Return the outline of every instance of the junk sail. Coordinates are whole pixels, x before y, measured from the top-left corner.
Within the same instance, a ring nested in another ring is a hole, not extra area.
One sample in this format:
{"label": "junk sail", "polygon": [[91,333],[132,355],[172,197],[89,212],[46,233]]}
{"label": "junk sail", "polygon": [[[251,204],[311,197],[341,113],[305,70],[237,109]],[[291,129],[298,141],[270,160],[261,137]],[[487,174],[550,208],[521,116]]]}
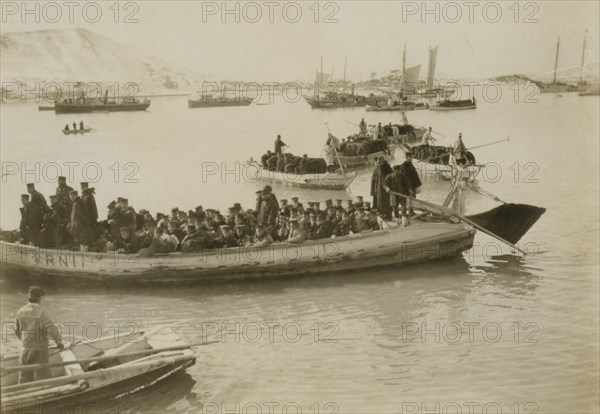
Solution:
{"label": "junk sail", "polygon": [[329,74],[317,71],[316,72],[315,85],[318,85],[321,90],[322,90],[326,87],[329,80]]}
{"label": "junk sail", "polygon": [[437,56],[438,50],[437,46],[432,49],[430,47],[429,52],[428,70],[427,79],[427,84],[426,86],[427,90],[432,90],[434,87],[434,79],[436,67]]}

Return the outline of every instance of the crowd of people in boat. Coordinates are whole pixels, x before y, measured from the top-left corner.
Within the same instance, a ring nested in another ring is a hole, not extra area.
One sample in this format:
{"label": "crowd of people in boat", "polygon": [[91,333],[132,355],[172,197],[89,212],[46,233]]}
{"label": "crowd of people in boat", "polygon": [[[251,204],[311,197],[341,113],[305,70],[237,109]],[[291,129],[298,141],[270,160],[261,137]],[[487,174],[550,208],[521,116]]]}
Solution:
{"label": "crowd of people in boat", "polygon": [[[79,130],[85,130],[85,127],[83,121],[80,121],[79,126]],[[77,124],[78,123],[74,122],[72,124],[72,129],[73,131],[77,131]],[[65,131],[69,131],[71,130],[69,124],[66,124],[64,128]]]}
{"label": "crowd of people in boat", "polygon": [[108,211],[105,219],[99,220],[95,197],[95,189],[85,182],[81,183],[81,193],[67,185],[65,177],[60,177],[55,194],[50,196],[49,206],[44,196],[36,190],[34,184],[27,184],[28,193],[21,196],[21,223],[18,231],[11,235],[9,241],[47,248],[65,248],[89,251],[153,254],[180,251],[184,253],[231,247],[263,246],[278,242],[293,243],[341,236],[382,229],[382,215],[360,196],[353,200],[326,200],[322,206],[320,202],[308,202],[306,206],[299,202],[298,197],[293,197],[290,201],[277,199],[269,185],[256,192],[256,206],[252,209],[243,209],[240,203],[235,203],[224,216],[219,210],[199,206],[187,212],[176,207],[168,215],[158,212],[153,215],[146,209],[135,210],[123,196],[107,205]]}

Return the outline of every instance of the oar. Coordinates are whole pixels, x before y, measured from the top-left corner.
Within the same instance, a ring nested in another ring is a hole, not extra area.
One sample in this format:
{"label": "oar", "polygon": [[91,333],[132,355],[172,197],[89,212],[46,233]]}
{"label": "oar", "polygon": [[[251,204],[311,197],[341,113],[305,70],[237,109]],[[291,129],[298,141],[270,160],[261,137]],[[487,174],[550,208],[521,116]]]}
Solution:
{"label": "oar", "polygon": [[[496,141],[481,145],[468,148],[464,150],[467,151],[488,146],[499,143],[507,141],[509,141],[509,136],[505,139]],[[423,160],[423,162],[427,162],[450,154],[454,151],[450,151],[443,154]]]}
{"label": "oar", "polygon": [[359,127],[359,125],[347,120],[344,121],[354,126]]}
{"label": "oar", "polygon": [[515,245],[509,242],[493,233],[469,219],[459,214],[453,210],[449,208],[405,195],[396,192],[390,191],[390,195],[391,194],[402,197],[413,202],[419,203],[426,206],[457,218],[466,223],[488,235],[502,242],[516,250],[526,256],[528,253],[522,250]]}
{"label": "oar", "polygon": [[[332,146],[334,150],[337,159],[343,173],[346,186],[346,191],[348,191],[350,195],[351,194],[352,194],[351,188],[346,176],[345,171],[338,154],[335,144]],[[328,130],[329,135],[331,140],[332,135],[328,125],[327,121],[325,124]]]}
{"label": "oar", "polygon": [[[439,135],[443,137],[447,137],[447,136],[439,132],[432,130],[432,132]],[[422,128],[428,130],[428,128],[426,127],[414,124],[413,125],[419,128]]]}
{"label": "oar", "polygon": [[145,350],[141,351],[137,351],[105,356],[95,357],[69,361],[62,361],[50,363],[25,365],[10,367],[0,367],[3,372],[8,373],[23,371],[37,370],[54,367],[71,365],[95,362],[126,357],[130,357],[141,356],[161,352],[185,349],[192,347],[206,345],[218,342],[218,339],[214,341],[202,342],[189,344]]}

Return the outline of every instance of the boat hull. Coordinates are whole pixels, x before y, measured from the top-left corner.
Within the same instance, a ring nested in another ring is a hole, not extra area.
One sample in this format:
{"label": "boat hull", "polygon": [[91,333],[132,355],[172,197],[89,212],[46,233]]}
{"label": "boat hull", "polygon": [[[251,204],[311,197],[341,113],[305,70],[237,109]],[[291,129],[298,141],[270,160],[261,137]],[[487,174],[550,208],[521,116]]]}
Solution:
{"label": "boat hull", "polygon": [[78,129],[80,130],[67,130],[63,129],[62,131],[64,135],[82,134],[87,133],[92,131],[92,128],[85,128],[84,130]]}
{"label": "boat hull", "polygon": [[117,112],[140,111],[146,111],[149,107],[151,103],[149,102],[139,102],[141,103],[102,104],[104,103],[75,104],[56,103],[54,109],[57,114],[76,113],[108,112]]}
{"label": "boat hull", "polygon": [[342,173],[308,174],[301,175],[290,173],[284,173],[275,171],[271,171],[261,168],[260,173],[260,177],[261,181],[302,188],[311,189],[343,190],[351,184],[356,178],[358,174],[355,172],[348,172],[345,177]]}
{"label": "boat hull", "polygon": [[[451,181],[454,176],[453,168],[451,165],[427,163],[420,161],[416,161],[415,166],[417,170],[422,177],[429,176],[433,176],[437,178],[440,178],[445,181]],[[483,167],[482,165],[478,164],[466,166],[460,168],[460,173],[462,178],[472,182],[479,173]]]}
{"label": "boat hull", "polygon": [[456,106],[452,107],[448,106],[449,107],[443,106],[433,106],[428,109],[431,111],[444,111],[463,110],[467,110],[476,109],[476,105],[471,105],[467,106]]}
{"label": "boat hull", "polygon": [[100,253],[49,250],[1,242],[2,254],[2,278],[30,283],[42,281],[47,284],[80,282],[85,284],[118,285],[149,285],[193,283],[287,277],[351,271],[432,261],[455,257],[472,246],[475,230],[463,224],[417,222],[409,226],[352,235],[331,239],[323,239],[294,244],[274,244],[263,247],[233,248],[187,254],[175,253],[145,257],[138,255],[125,255],[114,252]]}
{"label": "boat hull", "polygon": [[247,106],[252,103],[252,99],[233,99],[224,101],[214,100],[204,100],[200,99],[198,100],[188,100],[188,108],[203,108],[218,107],[241,106]]}
{"label": "boat hull", "polygon": [[384,157],[389,160],[389,154],[382,151],[362,156],[347,156],[339,155],[339,160],[345,168],[360,168],[374,165],[379,157]]}

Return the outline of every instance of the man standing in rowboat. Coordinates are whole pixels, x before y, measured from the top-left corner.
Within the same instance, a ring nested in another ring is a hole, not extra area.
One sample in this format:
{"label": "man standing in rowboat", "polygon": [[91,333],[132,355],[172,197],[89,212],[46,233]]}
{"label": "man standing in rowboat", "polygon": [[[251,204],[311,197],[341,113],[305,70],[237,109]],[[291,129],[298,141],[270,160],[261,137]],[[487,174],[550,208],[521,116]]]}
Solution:
{"label": "man standing in rowboat", "polygon": [[66,177],[62,176],[58,176],[58,186],[55,193],[58,198],[59,203],[63,204],[69,216],[71,212],[72,204],[70,197],[70,192],[74,190],[74,189],[66,184]]}
{"label": "man standing in rowboat", "polygon": [[283,148],[288,146],[281,140],[281,135],[278,135],[276,140],[274,144],[274,148],[275,152],[276,155],[280,155],[283,154]]}
{"label": "man standing in rowboat", "polygon": [[[60,351],[64,350],[64,346],[62,343],[60,331],[57,327],[41,308],[41,299],[45,292],[41,287],[33,286],[29,288],[28,299],[29,303],[18,310],[15,322],[15,334],[18,339],[22,341],[23,347],[20,360],[21,365],[44,364],[49,362],[49,338],[53,339]],[[34,370],[26,370],[20,371],[19,383],[24,383],[49,378],[52,376],[49,368]]]}
{"label": "man standing in rowboat", "polygon": [[466,147],[462,139],[462,133],[459,133],[458,137],[454,145],[453,150],[453,155],[456,161],[457,166],[458,165],[463,165],[467,162],[466,161],[465,155]]}
{"label": "man standing in rowboat", "polygon": [[[393,168],[393,173],[387,176],[384,181],[385,189],[388,193],[394,192],[408,196],[412,196],[416,195],[412,191],[412,187],[408,177],[404,172],[404,170],[401,165],[395,165]],[[390,200],[396,219],[399,219],[398,204],[400,204],[402,209],[401,211],[402,217],[401,221],[403,226],[408,225],[407,208],[407,199],[390,193]]]}

